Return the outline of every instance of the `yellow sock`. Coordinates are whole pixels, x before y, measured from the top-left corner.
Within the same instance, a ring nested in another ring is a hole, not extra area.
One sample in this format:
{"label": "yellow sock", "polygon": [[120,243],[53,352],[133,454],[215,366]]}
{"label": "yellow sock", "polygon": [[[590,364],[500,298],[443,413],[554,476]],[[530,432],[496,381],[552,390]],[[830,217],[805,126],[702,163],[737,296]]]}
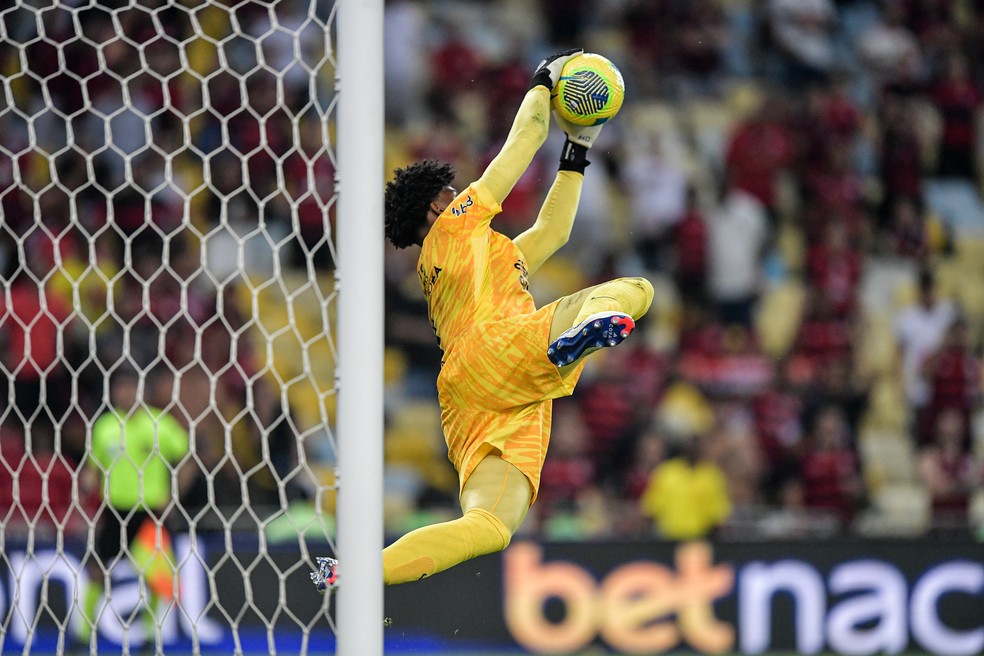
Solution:
{"label": "yellow sock", "polygon": [[591,289],[591,293],[582,305],[578,314],[572,325],[576,325],[590,316],[599,312],[614,311],[625,313],[637,320],[647,312],[653,300],[654,291],[651,283],[647,279],[636,277],[626,277],[601,284]]}
{"label": "yellow sock", "polygon": [[387,585],[415,581],[446,569],[472,558],[504,549],[509,543],[511,534],[496,516],[480,508],[473,508],[458,519],[417,529],[405,535],[383,551],[384,581]]}

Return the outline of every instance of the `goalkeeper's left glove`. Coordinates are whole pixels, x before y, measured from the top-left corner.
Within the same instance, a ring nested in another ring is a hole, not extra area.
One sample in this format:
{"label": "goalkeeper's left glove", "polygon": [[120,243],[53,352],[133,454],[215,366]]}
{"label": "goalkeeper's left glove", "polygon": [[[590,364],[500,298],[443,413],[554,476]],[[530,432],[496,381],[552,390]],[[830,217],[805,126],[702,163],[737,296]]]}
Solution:
{"label": "goalkeeper's left glove", "polygon": [[540,85],[545,86],[548,90],[552,92],[558,81],[563,67],[569,60],[578,55],[583,53],[583,49],[577,48],[564,51],[550,56],[541,61],[534,73],[530,83],[530,90]]}
{"label": "goalkeeper's left glove", "polygon": [[554,111],[554,117],[558,125],[567,136],[561,155],[559,169],[584,173],[585,169],[590,163],[586,157],[587,152],[592,146],[595,140],[601,131],[603,124],[591,126],[582,126],[571,123]]}

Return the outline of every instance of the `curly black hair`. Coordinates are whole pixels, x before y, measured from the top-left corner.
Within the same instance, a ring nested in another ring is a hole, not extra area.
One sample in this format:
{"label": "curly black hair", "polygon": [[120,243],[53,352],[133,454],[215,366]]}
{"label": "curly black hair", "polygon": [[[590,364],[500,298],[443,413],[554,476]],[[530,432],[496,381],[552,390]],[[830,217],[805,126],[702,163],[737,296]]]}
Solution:
{"label": "curly black hair", "polygon": [[438,194],[454,180],[455,172],[452,165],[434,160],[424,160],[396,170],[394,180],[387,183],[385,193],[385,235],[396,248],[403,248],[420,243],[420,229],[426,223],[429,206]]}

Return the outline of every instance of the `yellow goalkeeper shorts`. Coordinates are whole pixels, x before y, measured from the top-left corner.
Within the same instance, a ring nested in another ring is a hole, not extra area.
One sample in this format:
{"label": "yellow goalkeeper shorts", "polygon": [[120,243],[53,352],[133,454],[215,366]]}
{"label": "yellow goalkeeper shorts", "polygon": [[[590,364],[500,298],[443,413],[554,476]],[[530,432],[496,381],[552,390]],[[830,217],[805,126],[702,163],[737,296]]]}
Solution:
{"label": "yellow goalkeeper shorts", "polygon": [[572,394],[584,363],[560,370],[546,356],[552,319],[557,306],[554,302],[532,313],[481,324],[461,336],[445,354],[445,361],[437,382],[439,398],[442,410],[442,423],[450,459],[459,474],[459,485],[463,485],[482,458],[494,451],[500,452],[503,459],[517,467],[529,479],[535,499],[549,440],[552,415],[552,399]]}

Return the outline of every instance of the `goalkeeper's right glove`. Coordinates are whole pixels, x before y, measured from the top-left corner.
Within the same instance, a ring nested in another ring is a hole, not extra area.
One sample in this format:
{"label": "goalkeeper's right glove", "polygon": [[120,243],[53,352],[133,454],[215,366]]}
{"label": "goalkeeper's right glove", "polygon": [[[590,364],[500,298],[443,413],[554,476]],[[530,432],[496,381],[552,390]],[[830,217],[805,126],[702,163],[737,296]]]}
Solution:
{"label": "goalkeeper's right glove", "polygon": [[567,170],[584,173],[585,169],[590,163],[586,157],[587,152],[592,146],[595,140],[601,131],[603,124],[591,126],[582,126],[571,123],[554,111],[554,117],[558,125],[567,136],[560,158],[560,170]]}
{"label": "goalkeeper's right glove", "polygon": [[583,53],[583,49],[577,48],[564,51],[550,56],[541,61],[534,73],[531,80],[529,89],[532,89],[540,85],[545,86],[551,93],[558,82],[564,65],[571,59],[578,55]]}

